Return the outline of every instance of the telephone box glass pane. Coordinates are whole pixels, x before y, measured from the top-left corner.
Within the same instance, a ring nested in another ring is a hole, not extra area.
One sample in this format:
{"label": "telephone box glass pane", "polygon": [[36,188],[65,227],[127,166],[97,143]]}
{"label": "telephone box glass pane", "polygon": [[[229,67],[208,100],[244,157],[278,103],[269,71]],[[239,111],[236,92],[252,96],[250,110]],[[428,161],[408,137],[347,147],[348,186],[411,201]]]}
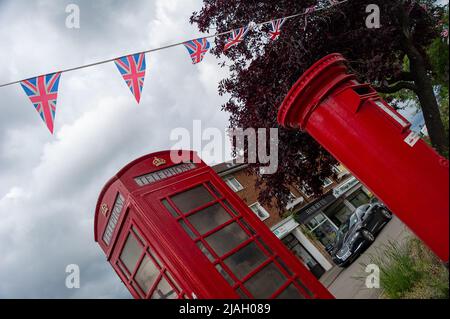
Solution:
{"label": "telephone box glass pane", "polygon": [[190,239],[195,239],[197,237],[187,224],[186,224],[184,220],[181,219],[179,222],[180,224],[188,235],[192,238]]}
{"label": "telephone box glass pane", "polygon": [[135,237],[130,233],[127,238],[126,242],[120,256],[120,259],[129,271],[132,273],[140,257],[142,252],[142,248]]}
{"label": "telephone box glass pane", "polygon": [[218,265],[217,263],[216,268],[219,272],[225,279],[230,285],[232,285],[234,284],[234,280],[231,277],[223,268],[219,263]]}
{"label": "telephone box glass pane", "polygon": [[225,263],[236,276],[240,279],[244,278],[250,271],[254,269],[267,259],[266,257],[256,245],[253,241],[252,243],[244,247],[229,257],[225,259]]}
{"label": "telephone box glass pane", "polygon": [[276,299],[305,299],[303,295],[300,294],[298,290],[295,286],[294,284],[290,284],[283,292],[276,297]]}
{"label": "telephone box glass pane", "polygon": [[151,297],[151,299],[173,299],[177,298],[177,296],[175,292],[171,286],[165,278],[166,277],[161,277],[161,279],[154,291]]}
{"label": "telephone box glass pane", "polygon": [[273,294],[286,282],[286,278],[276,266],[275,264],[271,263],[257,273],[248,280],[245,284],[245,286],[255,298],[260,299],[267,299]]}
{"label": "telephone box glass pane", "polygon": [[244,241],[249,238],[248,236],[237,223],[234,222],[229,225],[223,228],[209,236],[206,239],[207,242],[216,253],[221,256],[228,252],[237,246]]}
{"label": "telephone box glass pane", "polygon": [[178,217],[178,214],[177,213],[172,207],[166,199],[164,199],[163,198],[162,203],[165,207],[171,214],[174,217]]}
{"label": "telephone box glass pane", "polygon": [[223,224],[227,221],[231,219],[231,217],[219,203],[217,203],[198,212],[194,214],[187,217],[188,220],[199,233],[203,234]]}
{"label": "telephone box glass pane", "polygon": [[171,198],[174,203],[179,209],[181,212],[186,213],[196,208],[214,200],[213,197],[203,185],[201,185],[196,187],[173,196]]}
{"label": "telephone box glass pane", "polygon": [[207,258],[208,258],[212,263],[215,259],[211,253],[209,251],[200,240],[198,243],[197,241],[197,245]]}
{"label": "telephone box glass pane", "polygon": [[135,279],[136,281],[144,292],[147,293],[153,285],[157,279],[159,274],[159,270],[158,269],[150,258],[146,255],[145,256],[136,274]]}

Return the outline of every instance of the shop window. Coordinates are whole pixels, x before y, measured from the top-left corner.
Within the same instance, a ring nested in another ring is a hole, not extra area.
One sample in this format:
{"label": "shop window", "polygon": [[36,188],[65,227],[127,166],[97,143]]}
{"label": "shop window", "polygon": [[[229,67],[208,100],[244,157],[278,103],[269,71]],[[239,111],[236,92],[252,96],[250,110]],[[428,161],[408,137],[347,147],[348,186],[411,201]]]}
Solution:
{"label": "shop window", "polygon": [[342,223],[346,222],[346,221],[353,212],[344,202],[329,207],[325,210],[325,214],[330,217],[331,221],[332,220],[339,228]]}
{"label": "shop window", "polygon": [[325,247],[330,244],[334,242],[338,228],[323,214],[319,213],[308,221],[307,225],[311,232]]}
{"label": "shop window", "polygon": [[326,217],[321,213],[318,214],[309,220],[307,224],[310,230],[312,230],[319,226],[322,223],[326,220]]}
{"label": "shop window", "polygon": [[130,233],[129,233],[124,247],[120,255],[120,259],[130,273],[134,271],[136,265],[142,253],[143,248],[139,243],[135,236]]}
{"label": "shop window", "polygon": [[326,220],[326,221],[312,231],[312,232],[319,240],[324,246],[325,247],[334,243],[337,233],[337,228],[328,220]]}
{"label": "shop window", "polygon": [[248,207],[260,218],[258,219],[262,220],[262,221],[270,217],[270,215],[259,202],[257,202],[253,204]]}
{"label": "shop window", "polygon": [[286,278],[274,263],[270,263],[257,273],[250,278],[244,285],[255,298],[260,299],[266,299],[273,295],[285,282]]}
{"label": "shop window", "polygon": [[221,256],[228,252],[249,238],[248,236],[237,223],[234,222],[230,224],[209,236],[205,239],[207,242],[216,253],[217,255]]}
{"label": "shop window", "polygon": [[237,192],[243,189],[244,188],[235,177],[229,177],[225,179],[225,183],[235,192]]}
{"label": "shop window", "polygon": [[196,208],[214,200],[213,197],[203,185],[198,186],[173,196],[171,198],[174,203],[179,209],[182,213],[186,213]]}
{"label": "shop window", "polygon": [[209,231],[226,222],[232,218],[223,207],[218,203],[215,204],[195,213],[187,218],[189,222],[200,234],[204,234]]}
{"label": "shop window", "polygon": [[367,204],[370,200],[369,196],[362,190],[361,189],[354,192],[354,193],[347,197],[347,200],[356,208],[357,208],[362,205]]}
{"label": "shop window", "polygon": [[323,268],[313,257],[298,240],[293,234],[289,234],[282,240],[285,245],[290,249],[317,278],[321,277],[325,271]]}
{"label": "shop window", "polygon": [[230,269],[239,279],[243,279],[247,275],[254,269],[265,261],[267,258],[261,251],[254,242],[252,242],[227,258],[226,258],[224,262]]}

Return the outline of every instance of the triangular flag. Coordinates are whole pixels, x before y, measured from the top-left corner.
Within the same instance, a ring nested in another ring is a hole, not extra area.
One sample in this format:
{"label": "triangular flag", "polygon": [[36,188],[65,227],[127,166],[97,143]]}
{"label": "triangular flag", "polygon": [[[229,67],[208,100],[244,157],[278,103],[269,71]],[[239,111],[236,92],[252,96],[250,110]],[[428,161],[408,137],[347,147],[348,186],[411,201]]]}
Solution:
{"label": "triangular flag", "polygon": [[145,53],[139,53],[119,58],[114,61],[122,76],[130,90],[136,99],[139,104],[144,83],[146,66],[145,57]]}
{"label": "triangular flag", "polygon": [[21,81],[20,83],[22,87],[51,133],[53,134],[56,111],[57,97],[59,81],[61,72],[49,74],[40,76]]}
{"label": "triangular flag", "polygon": [[206,38],[201,38],[189,41],[183,43],[186,48],[188,51],[194,64],[201,62],[204,56],[207,52],[210,47],[210,44]]}
{"label": "triangular flag", "polygon": [[224,51],[228,50],[231,47],[238,44],[243,41],[243,39],[250,29],[249,26],[245,26],[247,27],[242,27],[238,29],[231,31],[231,36],[228,38],[227,39],[224,47]]}
{"label": "triangular flag", "polygon": [[281,27],[284,23],[287,20],[284,18],[280,19],[279,19],[271,21],[271,23],[269,33],[270,40],[274,41],[275,40],[280,36],[280,31]]}

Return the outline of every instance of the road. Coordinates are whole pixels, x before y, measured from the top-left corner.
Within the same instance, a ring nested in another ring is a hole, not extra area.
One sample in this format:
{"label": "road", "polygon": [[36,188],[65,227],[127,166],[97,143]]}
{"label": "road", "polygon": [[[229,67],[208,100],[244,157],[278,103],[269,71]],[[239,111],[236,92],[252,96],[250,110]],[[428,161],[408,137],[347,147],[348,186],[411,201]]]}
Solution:
{"label": "road", "polygon": [[377,237],[374,243],[357,259],[349,266],[344,269],[335,267],[324,276],[321,281],[337,299],[376,299],[380,297],[381,291],[377,288],[367,288],[365,284],[365,277],[370,274],[365,272],[365,265],[370,264],[370,255],[378,254],[380,249],[390,241],[397,242],[404,242],[406,238],[412,235],[410,231],[398,218],[394,217],[383,229]]}

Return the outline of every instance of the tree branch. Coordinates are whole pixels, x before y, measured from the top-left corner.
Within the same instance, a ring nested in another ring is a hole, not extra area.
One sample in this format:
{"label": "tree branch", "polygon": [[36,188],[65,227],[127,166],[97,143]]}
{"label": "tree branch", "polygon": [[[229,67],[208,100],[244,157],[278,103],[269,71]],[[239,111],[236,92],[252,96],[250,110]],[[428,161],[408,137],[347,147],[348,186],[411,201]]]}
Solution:
{"label": "tree branch", "polygon": [[375,88],[378,92],[383,93],[391,94],[399,91],[403,89],[407,89],[416,92],[417,88],[413,83],[408,82],[404,81],[400,81],[390,86],[383,86],[375,87]]}
{"label": "tree branch", "polygon": [[414,80],[413,76],[411,72],[403,71],[397,76],[392,78],[393,79],[389,79],[386,81],[390,84],[395,84],[396,82],[403,81],[410,81],[408,82],[414,81]]}

